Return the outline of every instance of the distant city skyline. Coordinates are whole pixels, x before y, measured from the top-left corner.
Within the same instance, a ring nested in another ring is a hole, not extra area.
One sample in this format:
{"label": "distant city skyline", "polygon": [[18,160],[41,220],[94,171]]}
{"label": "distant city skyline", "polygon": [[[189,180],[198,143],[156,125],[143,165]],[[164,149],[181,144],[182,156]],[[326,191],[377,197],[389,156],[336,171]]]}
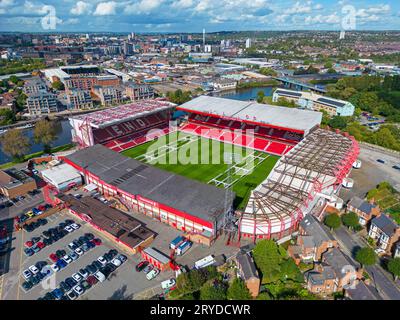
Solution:
{"label": "distant city skyline", "polygon": [[[185,32],[196,32],[201,33],[203,28],[208,32],[224,31],[277,30],[339,30],[343,28],[343,22],[346,16],[355,17],[355,30],[400,30],[400,2],[396,0],[344,0],[340,1],[320,0],[285,0],[281,1],[261,0],[138,0],[88,0],[84,1],[60,0],[0,0],[0,31],[43,32]],[[55,28],[46,29],[43,25],[43,18],[55,12]]]}

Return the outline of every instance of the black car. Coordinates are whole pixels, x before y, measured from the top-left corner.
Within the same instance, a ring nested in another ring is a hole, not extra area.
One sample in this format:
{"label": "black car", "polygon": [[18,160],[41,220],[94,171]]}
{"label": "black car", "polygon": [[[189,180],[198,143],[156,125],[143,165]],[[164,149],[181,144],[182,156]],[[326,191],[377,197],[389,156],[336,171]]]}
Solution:
{"label": "black car", "polygon": [[103,256],[107,262],[110,262],[113,258],[113,256],[109,253],[105,253]]}
{"label": "black car", "polygon": [[23,227],[25,231],[30,232],[34,231],[35,228],[34,228],[32,224],[25,224],[27,225],[23,225],[25,226]]}
{"label": "black car", "polygon": [[395,165],[391,168],[397,169],[395,170],[400,170],[400,165]]}
{"label": "black car", "polygon": [[34,265],[40,270],[48,264],[46,261],[39,261]]}
{"label": "black car", "polygon": [[42,226],[46,225],[48,223],[47,219],[38,219],[37,222]]}
{"label": "black car", "polygon": [[26,282],[22,283],[22,287],[25,291],[29,291],[33,286],[34,285],[30,282],[28,281],[24,281]]}
{"label": "black car", "polygon": [[54,295],[49,292],[47,292],[43,298],[43,300],[55,300],[56,298],[55,299]]}
{"label": "black car", "polygon": [[103,267],[102,266],[102,265],[99,261],[95,260],[92,265],[94,265],[97,269],[98,270]]}
{"label": "black car", "polygon": [[115,249],[111,249],[110,251],[109,249],[108,255],[109,253],[112,257],[113,259],[118,253],[119,252]]}
{"label": "black car", "polygon": [[90,264],[84,268],[88,271],[89,274],[93,274],[97,272],[97,268],[91,264]]}
{"label": "black car", "polygon": [[69,277],[65,279],[65,283],[70,286],[73,287],[78,283],[71,277]]}
{"label": "black car", "polygon": [[112,271],[107,265],[101,268],[100,269],[99,271],[104,274],[104,275],[107,279],[112,272]]}
{"label": "black car", "polygon": [[84,235],[89,241],[94,239],[96,237],[91,233],[87,233]]}
{"label": "black car", "polygon": [[113,264],[111,263],[107,263],[105,267],[109,269],[111,272],[115,271],[117,267]]}
{"label": "black car", "polygon": [[61,281],[63,282],[60,282],[59,287],[60,285],[60,289],[61,289],[65,292],[67,292],[71,290],[72,288],[72,286],[71,286],[67,283],[65,281]]}

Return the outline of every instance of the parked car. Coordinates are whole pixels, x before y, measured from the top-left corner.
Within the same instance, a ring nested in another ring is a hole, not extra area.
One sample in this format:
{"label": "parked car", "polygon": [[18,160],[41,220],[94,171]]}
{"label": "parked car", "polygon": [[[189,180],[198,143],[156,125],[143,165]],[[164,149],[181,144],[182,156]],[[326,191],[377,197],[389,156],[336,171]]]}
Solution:
{"label": "parked car", "polygon": [[147,274],[148,273],[153,270],[154,266],[152,264],[148,264],[143,270],[143,272]]}
{"label": "parked car", "polygon": [[86,280],[91,286],[93,286],[99,281],[94,275],[90,275]]}
{"label": "parked car", "polygon": [[377,159],[377,162],[384,164],[385,162],[385,161],[381,159]]}
{"label": "parked car", "polygon": [[75,230],[78,230],[80,227],[80,225],[76,223],[73,223],[69,226]]}
{"label": "parked car", "polygon": [[102,256],[101,256],[97,258],[97,261],[101,263],[103,267],[104,266],[107,264],[107,260]]}
{"label": "parked car", "polygon": [[72,290],[68,292],[67,293],[66,295],[69,300],[74,300],[78,297],[74,290]]}
{"label": "parked car", "polygon": [[64,257],[62,258],[66,263],[70,264],[73,260],[72,259],[69,255],[64,255],[66,256],[62,256]]}
{"label": "parked car", "polygon": [[84,279],[82,277],[79,273],[78,273],[74,273],[72,276],[72,277],[75,281],[79,282]]}
{"label": "parked car", "polygon": [[99,271],[95,273],[94,276],[99,282],[104,282],[106,279],[105,275],[101,272]]}
{"label": "parked car", "polygon": [[31,256],[35,253],[34,252],[32,248],[26,248],[25,247],[24,252],[27,256]]}
{"label": "parked car", "polygon": [[162,289],[166,290],[167,289],[173,288],[176,284],[176,283],[175,279],[171,278],[171,279],[166,280],[161,283],[161,285]]}
{"label": "parked car", "polygon": [[84,254],[83,250],[79,248],[77,248],[76,250],[75,248],[75,253],[80,256]]}
{"label": "parked car", "polygon": [[79,285],[78,285],[73,288],[73,289],[75,293],[79,296],[83,294],[84,293],[84,289]]}
{"label": "parked car", "polygon": [[144,268],[148,266],[149,262],[147,261],[142,261],[138,263],[135,268],[137,272],[139,272],[143,270]]}
{"label": "parked car", "polygon": [[32,275],[31,271],[28,269],[26,270],[24,270],[22,274],[25,279],[28,280]]}
{"label": "parked car", "polygon": [[56,263],[59,259],[56,254],[52,253],[49,257],[51,261],[55,263],[55,261]]}
{"label": "parked car", "polygon": [[157,268],[153,268],[151,271],[146,274],[146,278],[149,280],[151,280],[155,278],[160,272]]}

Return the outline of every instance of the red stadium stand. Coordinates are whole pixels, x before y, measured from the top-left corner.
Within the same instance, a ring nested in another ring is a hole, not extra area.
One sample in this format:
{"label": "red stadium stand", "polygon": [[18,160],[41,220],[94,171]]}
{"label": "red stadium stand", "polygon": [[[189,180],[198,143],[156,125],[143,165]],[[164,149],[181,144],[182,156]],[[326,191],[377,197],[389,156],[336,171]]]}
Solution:
{"label": "red stadium stand", "polygon": [[293,146],[287,144],[269,140],[264,138],[258,137],[253,137],[243,134],[238,134],[235,132],[213,128],[208,127],[203,125],[199,125],[192,123],[188,123],[179,129],[182,131],[198,135],[207,138],[224,142],[228,142],[239,146],[248,147],[257,150],[262,151],[273,154],[279,155],[283,155],[287,153]]}

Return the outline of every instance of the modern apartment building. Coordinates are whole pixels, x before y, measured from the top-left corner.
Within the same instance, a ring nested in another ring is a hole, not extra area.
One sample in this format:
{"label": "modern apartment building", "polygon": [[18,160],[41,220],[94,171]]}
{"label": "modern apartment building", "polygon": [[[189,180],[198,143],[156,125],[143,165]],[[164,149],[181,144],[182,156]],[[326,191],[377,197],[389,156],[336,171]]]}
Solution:
{"label": "modern apartment building", "polygon": [[57,99],[55,95],[46,91],[39,91],[39,92],[28,95],[26,102],[26,106],[30,115],[38,115],[47,114],[58,111],[58,104]]}

